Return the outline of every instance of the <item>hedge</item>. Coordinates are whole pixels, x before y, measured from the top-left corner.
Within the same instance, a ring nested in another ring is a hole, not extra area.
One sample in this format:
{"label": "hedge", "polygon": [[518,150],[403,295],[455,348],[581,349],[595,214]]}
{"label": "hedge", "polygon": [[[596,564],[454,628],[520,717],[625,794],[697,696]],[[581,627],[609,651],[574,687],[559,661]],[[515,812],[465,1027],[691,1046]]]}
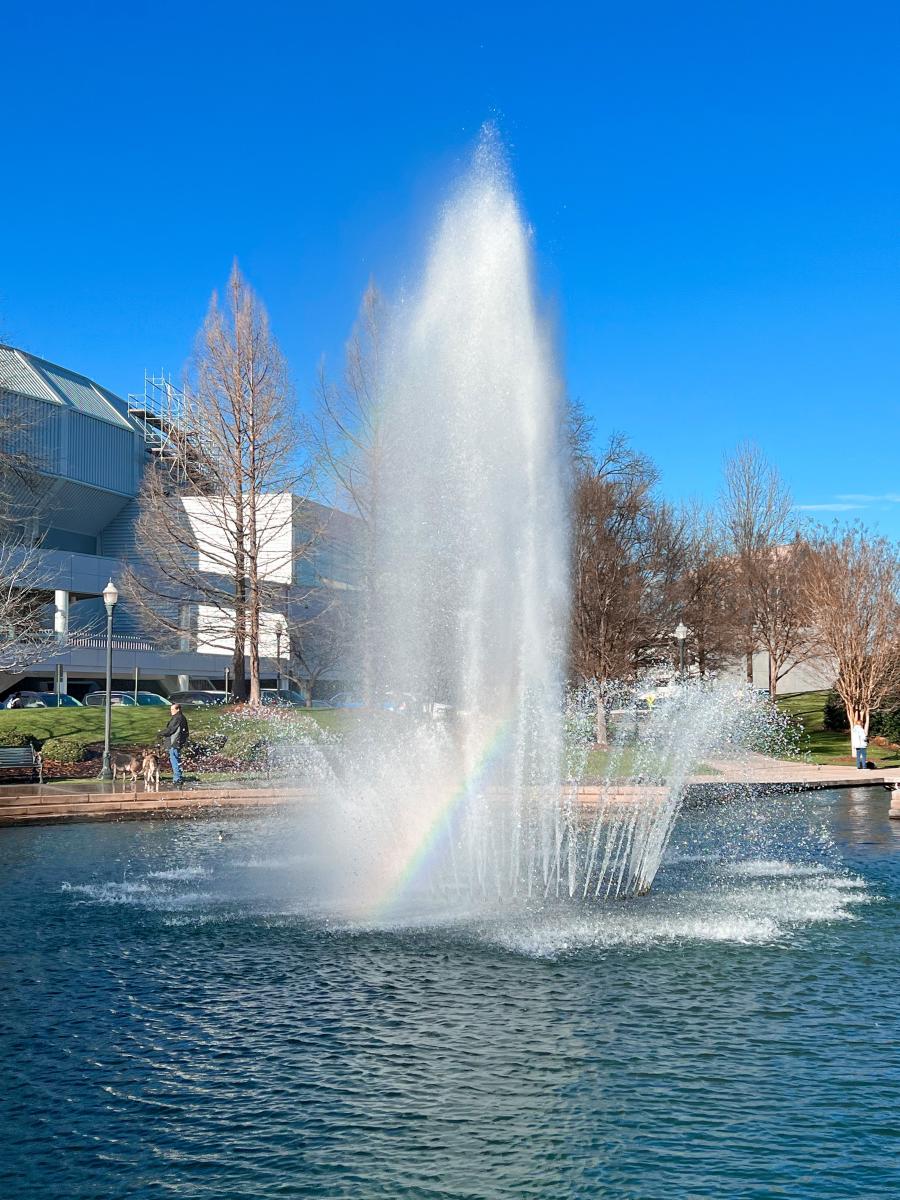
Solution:
{"label": "hedge", "polygon": [[892,743],[900,743],[900,708],[894,707],[888,709],[878,710],[871,713],[870,718],[869,730],[870,736],[882,736]]}
{"label": "hedge", "polygon": [[8,729],[4,730],[0,730],[0,747],[9,748],[20,748],[35,744],[35,740],[32,736],[20,731],[13,729]]}
{"label": "hedge", "polygon": [[61,736],[45,740],[41,748],[41,752],[44,759],[62,763],[76,763],[85,761],[88,756],[87,750],[88,742],[81,738],[69,736]]}
{"label": "hedge", "polygon": [[849,721],[844,703],[835,689],[831,689],[827,694],[824,707],[823,718],[823,728],[828,731],[839,732],[849,731]]}

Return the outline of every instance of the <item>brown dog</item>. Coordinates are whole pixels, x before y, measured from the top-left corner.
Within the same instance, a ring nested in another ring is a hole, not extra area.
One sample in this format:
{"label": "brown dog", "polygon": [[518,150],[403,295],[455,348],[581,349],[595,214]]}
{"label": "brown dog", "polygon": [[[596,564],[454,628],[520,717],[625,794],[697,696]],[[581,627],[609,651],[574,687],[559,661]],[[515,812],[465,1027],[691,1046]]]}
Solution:
{"label": "brown dog", "polygon": [[148,751],[144,754],[141,768],[145,782],[145,791],[150,790],[158,791],[160,783],[160,768],[158,754],[154,751]]}
{"label": "brown dog", "polygon": [[116,781],[121,773],[123,783],[130,777],[133,790],[136,790],[138,774],[141,768],[141,760],[137,755],[124,752],[111,752],[110,757],[110,762],[113,780]]}

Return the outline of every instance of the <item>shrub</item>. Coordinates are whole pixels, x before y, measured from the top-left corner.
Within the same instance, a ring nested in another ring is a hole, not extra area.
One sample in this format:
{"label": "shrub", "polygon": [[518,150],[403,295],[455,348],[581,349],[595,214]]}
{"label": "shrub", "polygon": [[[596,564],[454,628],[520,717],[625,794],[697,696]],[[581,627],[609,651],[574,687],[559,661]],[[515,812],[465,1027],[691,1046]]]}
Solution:
{"label": "shrub", "polygon": [[82,738],[71,736],[61,736],[47,739],[40,748],[44,759],[64,763],[75,763],[84,761],[88,757],[87,750],[87,742]]}
{"label": "shrub", "polygon": [[0,730],[0,747],[11,748],[19,748],[34,744],[34,739],[29,735],[19,730],[11,729]]}
{"label": "shrub", "polygon": [[222,748],[222,753],[229,758],[242,763],[255,763],[264,759],[268,751],[268,742],[266,738],[256,731],[248,730],[240,730],[229,733]]}
{"label": "shrub", "polygon": [[900,743],[900,707],[893,707],[885,709],[873,711],[870,716],[870,723],[869,728],[870,736],[880,736],[892,743]]}
{"label": "shrub", "polygon": [[828,731],[841,732],[849,730],[849,722],[845,706],[843,701],[835,690],[831,689],[827,695],[824,708],[823,719],[823,728]]}

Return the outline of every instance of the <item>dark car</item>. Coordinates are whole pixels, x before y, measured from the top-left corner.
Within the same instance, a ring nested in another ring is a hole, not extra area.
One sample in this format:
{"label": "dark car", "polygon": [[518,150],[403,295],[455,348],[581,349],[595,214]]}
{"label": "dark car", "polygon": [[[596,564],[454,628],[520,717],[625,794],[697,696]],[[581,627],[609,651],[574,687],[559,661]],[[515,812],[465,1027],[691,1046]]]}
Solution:
{"label": "dark car", "polygon": [[218,705],[229,703],[232,698],[230,694],[219,690],[206,690],[196,689],[170,693],[168,703],[177,703],[183,705]]}
{"label": "dark car", "polygon": [[[10,708],[11,704],[15,708],[48,708],[50,701],[50,691],[13,691],[11,695],[6,697],[3,708]],[[18,704],[12,703],[18,699]]]}
{"label": "dark car", "polygon": [[303,694],[293,689],[278,690],[264,687],[261,691],[261,703],[266,706],[279,705],[299,707],[306,707],[306,699]]}

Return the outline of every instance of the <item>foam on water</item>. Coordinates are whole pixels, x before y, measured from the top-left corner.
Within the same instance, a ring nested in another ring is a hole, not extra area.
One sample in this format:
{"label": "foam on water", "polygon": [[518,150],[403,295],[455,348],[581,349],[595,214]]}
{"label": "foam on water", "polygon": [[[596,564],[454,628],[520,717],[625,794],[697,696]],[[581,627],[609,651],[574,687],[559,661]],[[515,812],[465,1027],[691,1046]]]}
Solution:
{"label": "foam on water", "polygon": [[820,864],[806,864],[781,861],[764,861],[757,861],[735,862],[728,865],[727,870],[733,875],[769,878],[774,877],[797,877],[827,874],[828,868]]}
{"label": "foam on water", "polygon": [[118,882],[112,881],[82,884],[62,882],[60,890],[70,894],[81,902],[105,905],[124,905],[141,907],[151,910],[163,910],[204,905],[215,902],[220,898],[208,893],[192,891],[184,892],[168,887],[161,881],[147,882],[139,880]]}
{"label": "foam on water", "polygon": [[210,874],[209,870],[198,866],[190,867],[174,868],[148,872],[147,878],[173,882],[199,878],[207,878]]}
{"label": "foam on water", "polygon": [[867,902],[870,896],[859,889],[861,881],[826,875],[813,887],[801,883],[776,887],[736,888],[730,891],[705,890],[658,897],[663,903],[639,901],[576,912],[569,909],[559,915],[543,914],[530,921],[488,924],[481,928],[484,941],[527,956],[553,958],[573,953],[624,948],[646,949],[651,947],[705,942],[770,945],[788,943],[804,926],[854,919],[853,906]]}

